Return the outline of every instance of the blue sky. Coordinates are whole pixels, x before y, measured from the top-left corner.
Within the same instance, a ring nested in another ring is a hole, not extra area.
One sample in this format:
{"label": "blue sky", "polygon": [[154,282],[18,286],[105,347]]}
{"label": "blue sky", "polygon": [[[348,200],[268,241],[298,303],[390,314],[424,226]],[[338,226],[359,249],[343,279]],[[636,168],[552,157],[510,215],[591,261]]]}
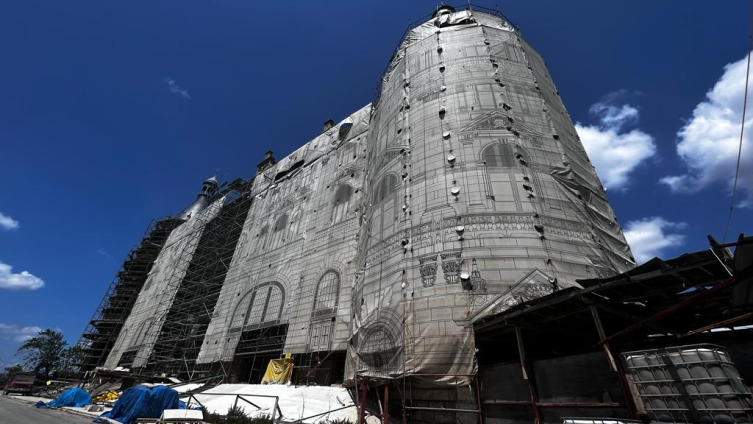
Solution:
{"label": "blue sky", "polygon": [[[22,339],[40,328],[59,328],[75,344],[126,254],[138,242],[151,219],[175,213],[192,201],[203,180],[218,171],[220,179],[249,178],[268,148],[280,158],[317,134],[326,118],[340,119],[374,99],[377,82],[408,23],[434,11],[435,1],[250,2],[245,0],[207,1],[21,1],[0,3],[0,37],[3,46],[0,73],[0,291],[0,363],[14,363],[13,353]],[[735,159],[744,85],[744,62],[727,67],[743,59],[747,46],[749,6],[746,2],[662,1],[605,2],[600,0],[572,2],[552,1],[501,2],[502,11],[521,28],[524,37],[541,53],[608,189],[609,199],[633,243],[637,257],[666,256],[707,248],[706,234],[722,238],[729,202],[731,167]],[[729,234],[751,231],[752,209],[744,205],[753,193],[753,138],[746,137],[738,202]]]}

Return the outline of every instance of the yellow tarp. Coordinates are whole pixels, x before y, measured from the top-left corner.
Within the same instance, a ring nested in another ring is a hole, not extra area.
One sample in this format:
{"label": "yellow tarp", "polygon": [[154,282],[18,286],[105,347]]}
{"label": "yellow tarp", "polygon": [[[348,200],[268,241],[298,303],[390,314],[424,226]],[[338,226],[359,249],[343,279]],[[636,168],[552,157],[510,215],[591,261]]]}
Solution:
{"label": "yellow tarp", "polygon": [[116,392],[112,391],[108,391],[104,393],[103,393],[92,398],[92,401],[99,402],[103,402],[116,400],[119,398],[119,394]]}
{"label": "yellow tarp", "polygon": [[269,363],[266,371],[260,384],[286,384],[291,380],[293,369],[293,359],[272,359]]}

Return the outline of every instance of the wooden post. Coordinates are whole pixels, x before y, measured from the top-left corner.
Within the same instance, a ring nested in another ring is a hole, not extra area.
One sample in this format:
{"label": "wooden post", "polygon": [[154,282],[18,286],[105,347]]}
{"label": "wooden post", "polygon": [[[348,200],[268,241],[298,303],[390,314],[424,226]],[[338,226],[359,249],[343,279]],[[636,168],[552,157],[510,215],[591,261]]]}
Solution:
{"label": "wooden post", "polygon": [[368,378],[364,377],[361,384],[362,386],[361,403],[361,407],[359,413],[359,424],[365,424],[365,420],[366,398],[368,385],[367,384]]}
{"label": "wooden post", "polygon": [[[589,308],[591,312],[598,334],[600,342],[604,340],[606,337],[598,311],[597,307],[593,305],[590,305]],[[611,370],[617,372],[618,370],[615,360],[610,350],[608,342],[601,345],[602,346],[608,361]]]}
{"label": "wooden post", "polygon": [[481,400],[480,387],[478,379],[479,379],[479,375],[477,374],[474,378],[476,393],[477,400],[478,414],[479,424],[483,424],[483,419],[482,404]]}
{"label": "wooden post", "polygon": [[528,380],[528,376],[526,371],[525,362],[525,352],[522,337],[521,331],[519,327],[515,327],[515,333],[516,337],[519,356],[521,367],[522,375],[524,379]]}
{"label": "wooden post", "polygon": [[[602,347],[604,351],[611,369],[617,373],[621,384],[628,408],[630,411],[633,418],[637,418],[638,410],[633,394],[632,383],[626,379],[626,372],[621,365],[614,358],[609,347],[609,343],[603,343]],[[604,330],[597,307],[593,305],[589,306],[600,340],[600,343],[606,339],[605,331]]]}
{"label": "wooden post", "polygon": [[535,420],[535,424],[540,424],[542,423],[538,406],[538,398],[534,383],[531,379],[533,378],[533,374],[528,366],[524,348],[521,329],[519,327],[515,327],[515,331],[523,376],[523,377],[528,383],[532,408]]}
{"label": "wooden post", "polygon": [[388,424],[389,420],[389,385],[385,383],[384,390],[384,398],[382,410],[383,416],[382,415],[382,420],[383,424]]}
{"label": "wooden post", "polygon": [[[407,394],[406,385],[406,380],[407,376],[402,378],[403,384],[403,389],[401,394],[402,414],[402,420],[403,424],[407,424],[406,407],[406,392]],[[411,398],[412,401],[412,395],[410,398]],[[412,407],[412,402],[411,405]]]}

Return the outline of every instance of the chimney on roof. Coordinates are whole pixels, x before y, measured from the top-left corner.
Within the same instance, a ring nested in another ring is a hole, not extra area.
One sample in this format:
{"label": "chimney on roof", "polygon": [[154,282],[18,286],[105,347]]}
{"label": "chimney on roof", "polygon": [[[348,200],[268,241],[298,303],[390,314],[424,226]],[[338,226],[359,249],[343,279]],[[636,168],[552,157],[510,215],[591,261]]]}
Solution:
{"label": "chimney on roof", "polygon": [[324,132],[332,128],[335,124],[333,120],[332,119],[328,119],[324,124],[322,132]]}
{"label": "chimney on roof", "polygon": [[272,150],[268,150],[265,154],[265,156],[263,160],[257,165],[257,174],[264,171],[268,169],[276,163],[276,162],[273,156],[273,152]]}

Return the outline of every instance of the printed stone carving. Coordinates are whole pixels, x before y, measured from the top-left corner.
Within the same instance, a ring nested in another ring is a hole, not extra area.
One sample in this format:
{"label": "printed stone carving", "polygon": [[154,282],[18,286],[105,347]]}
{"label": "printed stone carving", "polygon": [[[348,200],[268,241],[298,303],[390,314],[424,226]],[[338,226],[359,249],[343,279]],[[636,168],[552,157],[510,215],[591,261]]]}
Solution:
{"label": "printed stone carving", "polygon": [[461,256],[461,252],[457,252],[443,253],[440,254],[442,262],[442,268],[446,284],[455,284],[459,282],[459,275],[461,268],[462,261]]}
{"label": "printed stone carving", "polygon": [[425,287],[429,287],[433,286],[436,280],[436,274],[438,266],[437,261],[437,255],[435,254],[430,256],[422,258],[418,258],[421,266],[420,269],[422,280],[422,285]]}

